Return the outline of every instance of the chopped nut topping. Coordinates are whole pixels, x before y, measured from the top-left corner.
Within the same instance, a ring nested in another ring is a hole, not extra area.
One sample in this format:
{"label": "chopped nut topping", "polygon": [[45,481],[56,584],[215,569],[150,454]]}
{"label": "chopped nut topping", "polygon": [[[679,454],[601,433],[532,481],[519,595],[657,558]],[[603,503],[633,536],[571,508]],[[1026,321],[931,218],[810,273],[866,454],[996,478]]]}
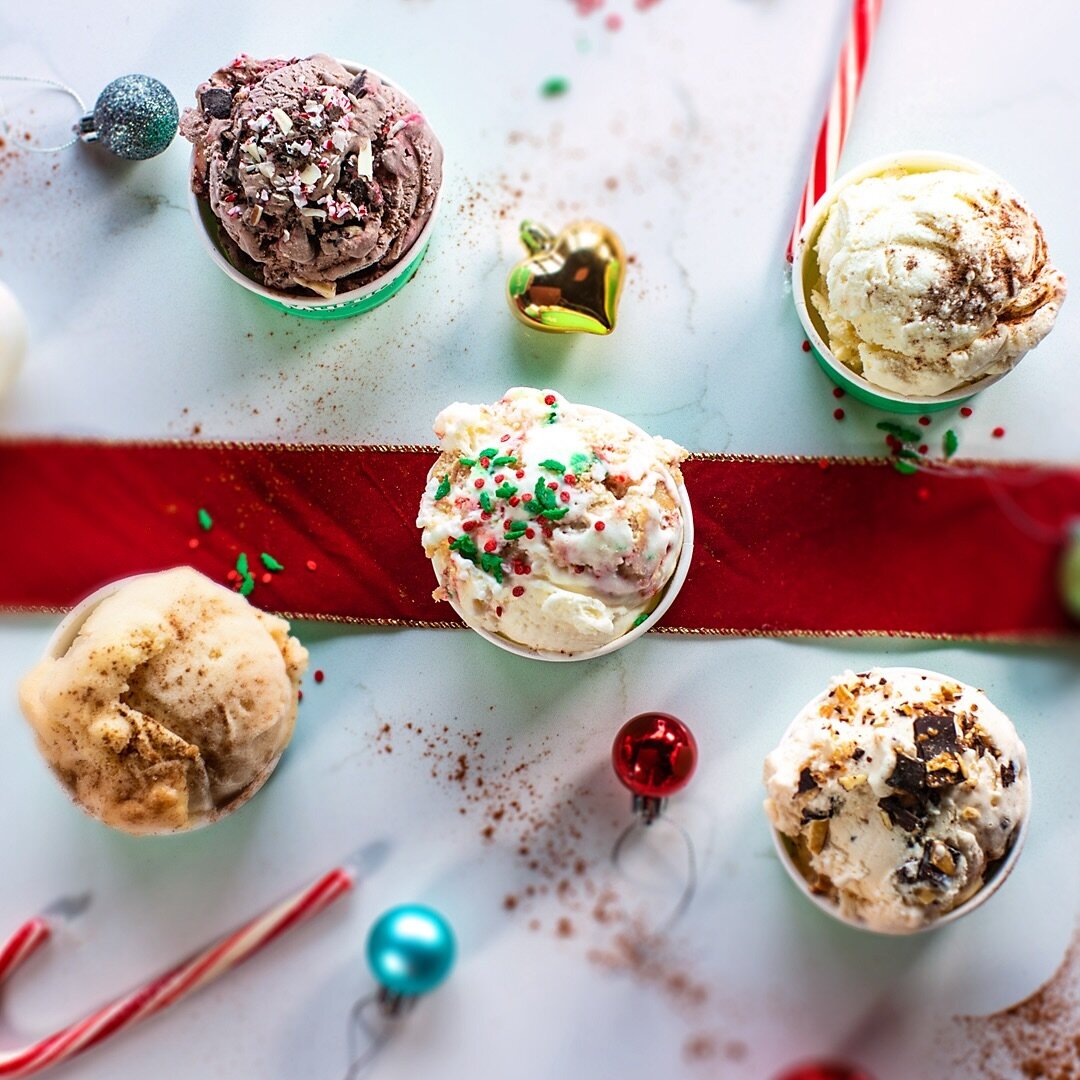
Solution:
{"label": "chopped nut topping", "polygon": [[810,822],[809,826],[806,832],[807,845],[811,853],[816,854],[820,853],[826,844],[829,833],[829,820],[815,820]]}

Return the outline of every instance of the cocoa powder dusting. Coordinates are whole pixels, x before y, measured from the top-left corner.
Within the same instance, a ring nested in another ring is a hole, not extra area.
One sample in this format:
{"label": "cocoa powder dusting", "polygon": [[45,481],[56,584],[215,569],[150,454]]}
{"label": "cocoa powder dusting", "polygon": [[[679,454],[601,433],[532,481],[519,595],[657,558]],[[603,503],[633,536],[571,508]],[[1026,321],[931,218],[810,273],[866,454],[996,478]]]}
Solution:
{"label": "cocoa powder dusting", "polygon": [[1003,1011],[987,1016],[957,1016],[945,1037],[954,1048],[958,1040],[964,1047],[954,1059],[954,1065],[966,1075],[978,1076],[983,1080],[1010,1080],[1021,1077],[1031,1080],[1076,1080],[1080,1077],[1080,932],[1079,928],[1061,964],[1047,983],[1025,1000]]}

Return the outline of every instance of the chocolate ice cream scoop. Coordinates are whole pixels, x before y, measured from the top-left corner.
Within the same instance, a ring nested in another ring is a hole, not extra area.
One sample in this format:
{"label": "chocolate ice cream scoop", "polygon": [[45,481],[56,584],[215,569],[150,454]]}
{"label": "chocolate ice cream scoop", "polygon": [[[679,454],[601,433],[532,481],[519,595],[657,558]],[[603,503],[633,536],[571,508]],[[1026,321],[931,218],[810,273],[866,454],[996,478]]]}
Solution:
{"label": "chocolate ice cream scoop", "polygon": [[307,664],[307,652],[289,633],[288,622],[252,608],[245,599],[187,567],[129,579],[88,602],[75,625],[63,624],[47,655],[27,674],[20,687],[20,703],[45,759],[80,807],[115,828],[138,834],[180,831],[208,824],[239,806],[265,782],[291,738],[297,711],[299,682]]}
{"label": "chocolate ice cream scoop", "polygon": [[407,253],[430,218],[442,180],[442,148],[417,106],[403,93],[369,70],[353,73],[329,56],[316,55],[303,59],[255,60],[242,55],[197,88],[195,107],[184,111],[180,131],[194,145],[192,187],[205,200],[220,223],[221,241],[240,270],[271,288],[331,297],[379,278]]}

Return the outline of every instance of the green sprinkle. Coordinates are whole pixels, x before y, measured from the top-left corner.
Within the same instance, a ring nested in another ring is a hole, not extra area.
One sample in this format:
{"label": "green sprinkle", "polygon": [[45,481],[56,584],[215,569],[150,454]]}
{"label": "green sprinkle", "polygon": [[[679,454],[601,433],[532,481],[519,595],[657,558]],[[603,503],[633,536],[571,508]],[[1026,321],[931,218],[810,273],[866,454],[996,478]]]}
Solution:
{"label": "green sprinkle", "polygon": [[541,516],[550,520],[559,520],[569,512],[569,508],[565,507],[559,507],[557,508],[547,508],[541,511]]}
{"label": "green sprinkle", "polygon": [[945,432],[943,439],[943,444],[944,454],[946,458],[951,458],[957,451],[959,444],[958,436],[954,430],[950,429]]}
{"label": "green sprinkle", "polygon": [[243,578],[239,591],[239,595],[246,597],[250,595],[254,589],[255,585],[255,579],[250,573],[246,573]]}
{"label": "green sprinkle", "polygon": [[501,558],[497,554],[484,552],[480,556],[480,566],[482,570],[490,574],[501,584],[503,577]]}
{"label": "green sprinkle", "polygon": [[478,462],[474,459],[466,457],[459,457],[459,464],[466,467],[474,467]]}
{"label": "green sprinkle", "polygon": [[451,549],[457,552],[467,559],[474,561],[479,553],[475,542],[467,533],[463,533],[450,545]]}
{"label": "green sprinkle", "polygon": [[570,89],[570,82],[566,77],[560,76],[552,76],[547,79],[541,84],[540,91],[543,97],[556,97],[564,94]]}
{"label": "green sprinkle", "polygon": [[511,455],[501,455],[492,459],[492,466],[497,467],[505,465],[509,465],[516,464],[516,459]]}
{"label": "green sprinkle", "polygon": [[534,495],[535,499],[540,505],[542,509],[553,508],[557,505],[554,494],[547,486],[543,478],[539,478],[534,488]]}
{"label": "green sprinkle", "polygon": [[267,570],[276,573],[284,570],[284,566],[278,560],[268,553],[264,552],[260,555],[261,562]]}
{"label": "green sprinkle", "polygon": [[915,475],[918,471],[917,467],[909,461],[899,458],[893,459],[893,466],[896,471],[904,475]]}
{"label": "green sprinkle", "polygon": [[921,455],[907,447],[901,448],[897,451],[897,456],[904,459],[916,461],[921,460]]}
{"label": "green sprinkle", "polygon": [[552,459],[547,459],[539,463],[541,468],[559,474],[565,474],[567,471],[566,467],[559,461]]}
{"label": "green sprinkle", "polygon": [[557,418],[557,412],[553,410],[547,417],[545,422],[548,424],[552,424],[556,422]]}
{"label": "green sprinkle", "polygon": [[200,508],[197,515],[199,524],[203,530],[208,531],[212,528],[213,522],[210,514],[206,509]]}
{"label": "green sprinkle", "polygon": [[235,566],[237,573],[243,577],[249,574],[249,567],[248,558],[245,552],[241,552],[237,558]]}
{"label": "green sprinkle", "polygon": [[642,613],[636,618],[632,624],[632,629],[640,625],[648,619],[650,613]]}
{"label": "green sprinkle", "polygon": [[571,456],[571,469],[574,474],[579,474],[590,467],[593,459],[591,455],[580,453],[576,453]]}
{"label": "green sprinkle", "polygon": [[486,490],[481,492],[479,499],[480,506],[485,511],[489,513],[493,512],[493,503],[490,495]]}
{"label": "green sprinkle", "polygon": [[481,451],[477,458],[486,458],[490,461],[498,454],[497,448],[489,448]]}
{"label": "green sprinkle", "polygon": [[509,540],[514,540],[520,538],[526,531],[528,527],[526,521],[513,521],[504,533],[504,537]]}
{"label": "green sprinkle", "polygon": [[436,501],[443,499],[449,494],[451,487],[450,481],[448,475],[444,475],[441,479],[436,491],[435,496]]}
{"label": "green sprinkle", "polygon": [[881,421],[875,425],[880,430],[893,435],[901,441],[905,443],[920,443],[922,435],[917,431],[891,421]]}
{"label": "green sprinkle", "polygon": [[495,489],[496,496],[503,499],[507,499],[514,495],[519,489],[515,486],[505,482]]}

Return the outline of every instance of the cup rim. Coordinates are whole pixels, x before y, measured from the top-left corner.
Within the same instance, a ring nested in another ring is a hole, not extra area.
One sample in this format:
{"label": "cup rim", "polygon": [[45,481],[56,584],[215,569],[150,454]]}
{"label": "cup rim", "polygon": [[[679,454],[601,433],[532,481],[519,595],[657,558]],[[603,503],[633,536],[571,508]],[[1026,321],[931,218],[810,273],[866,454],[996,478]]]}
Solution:
{"label": "cup rim", "polygon": [[816,249],[816,241],[827,216],[840,193],[853,184],[893,169],[904,169],[921,172],[948,169],[987,175],[1004,184],[1005,180],[992,170],[971,159],[942,151],[915,149],[879,156],[853,168],[835,180],[811,209],[796,241],[792,264],[792,289],[796,311],[805,333],[818,358],[830,369],[835,381],[844,383],[865,395],[881,398],[883,402],[909,406],[913,412],[920,406],[939,409],[960,404],[1005,377],[1009,371],[988,375],[939,395],[905,395],[881,387],[851,369],[836,358],[814,321],[808,301],[805,275],[809,258]]}
{"label": "cup rim", "polygon": [[[196,194],[190,183],[190,166],[187,190],[188,208],[203,246],[217,267],[236,283],[262,298],[293,309],[316,312],[344,307],[366,299],[387,287],[412,268],[417,254],[424,251],[429,241],[441,207],[445,175],[436,192],[428,218],[420,232],[394,265],[371,281],[331,297],[305,297],[269,287],[249,277],[237,268],[224,254],[208,228],[204,210],[217,220],[209,209],[208,201]],[[396,88],[415,100],[401,84],[388,78],[375,68],[338,58],[338,62],[353,75],[368,70],[382,81]],[[190,165],[194,165],[195,151],[193,146],[189,159]]]}
{"label": "cup rim", "polygon": [[[686,580],[692,560],[694,545],[694,526],[692,508],[684,481],[678,484],[679,506],[683,521],[683,538],[676,566],[662,592],[661,598],[645,620],[622,635],[596,648],[572,654],[529,648],[484,628],[471,625],[455,599],[448,598],[448,602],[467,628],[505,651],[529,659],[550,662],[573,662],[597,658],[615,652],[642,636],[655,626],[672,605]],[[636,424],[619,417],[633,429],[645,433]],[[437,567],[432,563],[437,579],[441,585]]]}
{"label": "cup rim", "polygon": [[[1028,797],[1026,811],[1022,820],[1010,839],[1008,850],[993,864],[989,877],[975,894],[956,907],[930,921],[911,928],[875,928],[842,913],[837,905],[826,897],[813,891],[809,883],[796,866],[786,843],[786,836],[770,823],[769,832],[780,862],[799,891],[817,907],[844,925],[868,934],[893,937],[907,937],[932,931],[957,920],[984,904],[1001,886],[1013,871],[1027,838],[1031,814],[1031,785],[1029,768],[1028,773]],[[885,673],[916,674],[951,682],[961,682],[954,677],[928,669],[909,666],[889,666],[878,669]],[[784,741],[799,722],[804,712],[828,692],[827,689],[818,694],[799,711],[785,730],[780,742]]]}

